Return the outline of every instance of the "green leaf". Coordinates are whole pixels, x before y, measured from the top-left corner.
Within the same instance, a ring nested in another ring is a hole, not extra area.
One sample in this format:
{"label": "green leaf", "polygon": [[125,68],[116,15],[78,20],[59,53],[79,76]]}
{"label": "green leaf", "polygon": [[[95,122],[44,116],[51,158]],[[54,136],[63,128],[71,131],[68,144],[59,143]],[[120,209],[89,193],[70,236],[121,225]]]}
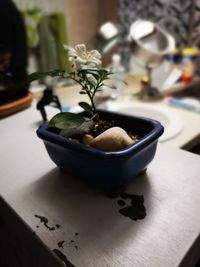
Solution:
{"label": "green leaf", "polygon": [[78,71],[78,75],[80,75],[81,77],[81,75],[85,76],[87,74],[94,74],[98,76],[99,77],[105,76],[105,77],[111,74],[113,74],[110,70],[103,68],[93,68],[89,69],[85,68],[87,69],[82,69]]}
{"label": "green leaf", "polygon": [[103,68],[99,69],[98,68],[98,72],[101,77],[104,76],[110,75],[112,73],[108,70]]}
{"label": "green leaf", "polygon": [[60,76],[62,77],[65,72],[64,70],[56,69],[55,70],[51,70],[46,72],[46,74],[53,77],[57,76],[61,77]]}
{"label": "green leaf", "polygon": [[87,72],[92,75],[93,75],[94,78],[98,81],[99,80],[99,76],[98,73],[91,72]]}
{"label": "green leaf", "polygon": [[57,128],[61,130],[66,129],[76,128],[80,126],[85,120],[81,115],[73,113],[67,112],[62,112],[57,114],[49,121],[48,126],[50,128]]}
{"label": "green leaf", "polygon": [[65,76],[67,75],[66,74],[64,70],[56,69],[54,70],[52,70],[44,72],[35,72],[29,75],[28,76],[28,81],[29,83],[35,80],[38,80],[47,76],[55,77],[58,76],[56,77],[61,77],[70,78],[70,75]]}
{"label": "green leaf", "polygon": [[47,76],[46,73],[40,72],[35,72],[29,75],[28,76],[28,82],[31,83],[33,81],[41,79]]}
{"label": "green leaf", "polygon": [[78,103],[80,107],[81,107],[87,112],[92,115],[94,115],[94,112],[92,108],[88,103],[84,102],[80,102]]}

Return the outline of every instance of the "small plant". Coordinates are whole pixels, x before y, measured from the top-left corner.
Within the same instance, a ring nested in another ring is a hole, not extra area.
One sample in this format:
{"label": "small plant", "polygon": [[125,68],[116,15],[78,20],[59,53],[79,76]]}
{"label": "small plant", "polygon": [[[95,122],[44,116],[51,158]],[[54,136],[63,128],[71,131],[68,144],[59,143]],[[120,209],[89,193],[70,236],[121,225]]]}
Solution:
{"label": "small plant", "polygon": [[[102,91],[103,86],[105,85],[115,89],[114,86],[104,84],[104,82],[109,79],[109,76],[113,73],[109,70],[101,67],[101,54],[97,50],[87,51],[85,44],[79,44],[74,48],[64,45],[64,49],[68,50],[69,59],[72,64],[71,65],[72,70],[69,73],[63,70],[56,69],[44,72],[36,72],[29,75],[29,82],[43,78],[47,76],[62,78],[67,79],[71,79],[78,83],[81,87],[80,94],[86,94],[88,97],[89,103],[85,102],[78,102],[79,106],[83,108],[89,115],[91,120],[93,120],[96,124],[99,120],[99,116],[94,102],[94,98],[97,92]],[[83,122],[88,120],[80,115],[68,112],[61,112],[56,115],[52,118],[48,124],[49,128],[55,128],[64,131],[68,129],[75,128],[79,127]]]}

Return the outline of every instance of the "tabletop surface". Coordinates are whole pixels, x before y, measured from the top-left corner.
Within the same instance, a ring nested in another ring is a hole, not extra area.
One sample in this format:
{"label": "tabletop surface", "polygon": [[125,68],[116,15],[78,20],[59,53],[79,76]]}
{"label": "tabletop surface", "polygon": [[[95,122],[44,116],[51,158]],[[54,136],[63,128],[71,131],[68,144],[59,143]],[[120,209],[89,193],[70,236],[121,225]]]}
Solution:
{"label": "tabletop surface", "polygon": [[200,227],[200,157],[194,154],[159,144],[155,158],[148,167],[146,173],[134,179],[122,194],[109,196],[101,194],[83,184],[78,180],[60,172],[50,159],[41,140],[36,135],[35,131],[40,123],[40,114],[32,107],[0,121],[0,196],[22,219],[37,235],[50,250],[58,251],[68,259],[72,266],[104,267],[109,266],[137,267],[155,266],[159,267],[179,266],[186,254],[190,251],[193,244],[199,239]]}

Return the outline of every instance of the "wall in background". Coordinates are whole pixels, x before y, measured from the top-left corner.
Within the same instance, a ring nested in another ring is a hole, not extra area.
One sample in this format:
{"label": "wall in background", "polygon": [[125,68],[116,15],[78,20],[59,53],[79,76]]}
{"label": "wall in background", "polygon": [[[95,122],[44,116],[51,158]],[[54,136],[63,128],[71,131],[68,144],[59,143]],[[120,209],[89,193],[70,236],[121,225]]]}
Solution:
{"label": "wall in background", "polygon": [[98,28],[98,22],[99,13],[98,4],[98,0],[67,0],[68,16],[67,18],[68,24],[69,41],[72,46],[79,43],[89,43],[89,42],[97,28]]}
{"label": "wall in background", "polygon": [[[65,43],[73,46],[80,43],[84,43],[91,49],[91,40],[103,23],[107,21],[117,21],[117,0],[63,0],[13,0],[20,11],[31,10],[35,7],[38,7],[41,11],[39,15],[43,17],[47,15],[51,17],[56,12],[62,12],[64,15],[66,27],[66,34]],[[25,12],[25,22],[27,26],[27,36],[29,51],[29,57],[28,72],[32,72],[38,70],[45,70],[48,68],[63,68],[65,64],[65,68],[68,69],[67,64],[63,61],[66,61],[66,53],[59,51],[58,44],[62,43],[57,37],[58,33],[57,26],[52,29],[51,21],[48,21],[48,28],[41,22],[45,20],[35,19],[35,15],[29,15],[30,13]],[[110,54],[104,58],[104,63],[106,64],[110,62]],[[45,42],[46,37],[46,45],[47,49],[43,49]],[[42,24],[43,33],[41,36],[41,25]],[[30,36],[34,39],[30,41]],[[62,37],[64,35],[62,29]],[[46,30],[44,31],[44,25]],[[42,41],[43,47],[41,44]]]}
{"label": "wall in background", "polygon": [[78,43],[84,43],[89,44],[91,39],[97,31],[99,29],[100,25],[107,21],[117,21],[117,0],[78,0],[67,0],[68,16],[67,20],[68,20],[69,41],[72,46]]}
{"label": "wall in background", "polygon": [[40,7],[43,12],[50,13],[56,11],[63,11],[66,17],[66,22],[68,34],[68,38],[69,44],[73,46],[78,43],[84,43],[89,44],[91,39],[97,31],[99,29],[100,25],[107,21],[117,21],[117,15],[118,1],[116,0],[80,0],[28,0],[14,0],[14,1],[20,10],[23,10],[31,8],[34,6]]}

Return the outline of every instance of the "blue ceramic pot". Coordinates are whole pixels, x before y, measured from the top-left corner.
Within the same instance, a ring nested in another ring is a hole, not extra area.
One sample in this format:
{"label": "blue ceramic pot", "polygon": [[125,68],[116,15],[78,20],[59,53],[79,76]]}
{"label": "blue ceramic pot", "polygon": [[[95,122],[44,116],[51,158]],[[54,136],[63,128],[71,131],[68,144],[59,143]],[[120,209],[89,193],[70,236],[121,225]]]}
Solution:
{"label": "blue ceramic pot", "polygon": [[109,120],[114,120],[116,125],[134,133],[139,135],[140,139],[132,145],[124,149],[113,152],[105,152],[97,150],[97,149],[73,142],[59,135],[49,131],[46,123],[40,126],[36,133],[43,141],[50,157],[60,169],[77,177],[78,177],[101,191],[108,192],[112,192],[117,191],[124,187],[147,167],[154,157],[156,150],[158,139],[162,134],[164,130],[162,125],[156,121],[141,117],[137,117],[104,110],[98,110],[99,113],[102,119]]}

